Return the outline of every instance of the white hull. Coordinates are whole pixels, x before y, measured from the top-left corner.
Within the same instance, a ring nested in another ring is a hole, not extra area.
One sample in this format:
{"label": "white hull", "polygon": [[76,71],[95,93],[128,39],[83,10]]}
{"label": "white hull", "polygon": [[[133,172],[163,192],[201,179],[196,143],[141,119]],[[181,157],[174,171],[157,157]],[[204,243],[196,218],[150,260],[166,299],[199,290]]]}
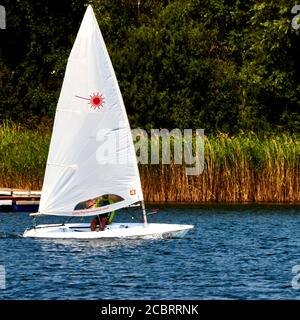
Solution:
{"label": "white hull", "polygon": [[39,225],[34,228],[26,229],[22,237],[42,238],[65,239],[100,239],[113,238],[117,239],[121,238],[138,239],[153,239],[176,238],[180,238],[184,237],[188,230],[192,229],[193,225],[166,224],[150,223],[146,226],[142,223],[113,223],[107,226],[104,231],[91,231],[89,223],[75,223],[71,224],[57,224]]}

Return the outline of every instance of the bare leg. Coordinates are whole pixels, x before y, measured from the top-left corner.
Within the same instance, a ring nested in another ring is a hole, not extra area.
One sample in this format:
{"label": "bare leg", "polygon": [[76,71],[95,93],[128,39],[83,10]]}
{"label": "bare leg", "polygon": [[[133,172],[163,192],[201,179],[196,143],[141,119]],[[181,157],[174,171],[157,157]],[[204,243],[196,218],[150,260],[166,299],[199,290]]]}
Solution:
{"label": "bare leg", "polygon": [[97,223],[96,219],[93,219],[91,222],[90,226],[91,230],[91,231],[95,231],[96,229]]}
{"label": "bare leg", "polygon": [[107,217],[101,217],[100,221],[99,230],[99,231],[103,231],[104,230],[107,223]]}

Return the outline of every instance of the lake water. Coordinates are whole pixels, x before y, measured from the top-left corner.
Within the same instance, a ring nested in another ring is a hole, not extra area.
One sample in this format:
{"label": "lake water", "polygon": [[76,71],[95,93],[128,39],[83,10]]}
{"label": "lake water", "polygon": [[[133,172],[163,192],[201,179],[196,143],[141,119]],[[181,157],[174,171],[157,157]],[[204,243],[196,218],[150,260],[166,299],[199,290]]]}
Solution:
{"label": "lake water", "polygon": [[[5,289],[3,282],[0,291],[0,299],[167,299],[300,299],[298,275],[292,272],[292,268],[300,270],[300,206],[234,205],[209,205],[205,206],[161,206],[158,214],[149,216],[151,222],[195,224],[195,228],[189,232],[185,239],[104,241],[94,240],[89,241],[67,240],[46,240],[22,238],[21,235],[25,228],[31,225],[31,218],[25,213],[0,213],[0,262],[2,273],[5,277]],[[39,218],[40,223],[57,221],[56,217]]]}

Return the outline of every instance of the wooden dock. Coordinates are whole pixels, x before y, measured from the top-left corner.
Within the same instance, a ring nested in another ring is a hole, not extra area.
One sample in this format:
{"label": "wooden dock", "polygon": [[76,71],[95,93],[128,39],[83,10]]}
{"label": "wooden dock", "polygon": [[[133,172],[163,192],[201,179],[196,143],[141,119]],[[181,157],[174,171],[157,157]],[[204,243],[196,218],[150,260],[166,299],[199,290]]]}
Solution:
{"label": "wooden dock", "polygon": [[30,211],[37,209],[38,207],[41,195],[41,191],[33,190],[25,190],[9,188],[0,188],[0,212],[3,211],[23,212]]}
{"label": "wooden dock", "polygon": [[19,198],[26,199],[24,198],[33,199],[39,199],[41,195],[41,191],[31,190],[12,189],[10,188],[0,188],[0,199],[12,199]]}

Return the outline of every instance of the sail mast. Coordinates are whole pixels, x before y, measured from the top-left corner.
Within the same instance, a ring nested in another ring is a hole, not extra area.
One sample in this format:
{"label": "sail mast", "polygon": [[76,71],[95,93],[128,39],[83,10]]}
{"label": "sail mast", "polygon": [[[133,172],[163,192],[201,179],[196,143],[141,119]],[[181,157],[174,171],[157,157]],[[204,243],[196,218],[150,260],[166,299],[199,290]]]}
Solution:
{"label": "sail mast", "polygon": [[147,225],[147,216],[145,206],[144,200],[142,200],[141,203],[143,218],[145,228]]}

